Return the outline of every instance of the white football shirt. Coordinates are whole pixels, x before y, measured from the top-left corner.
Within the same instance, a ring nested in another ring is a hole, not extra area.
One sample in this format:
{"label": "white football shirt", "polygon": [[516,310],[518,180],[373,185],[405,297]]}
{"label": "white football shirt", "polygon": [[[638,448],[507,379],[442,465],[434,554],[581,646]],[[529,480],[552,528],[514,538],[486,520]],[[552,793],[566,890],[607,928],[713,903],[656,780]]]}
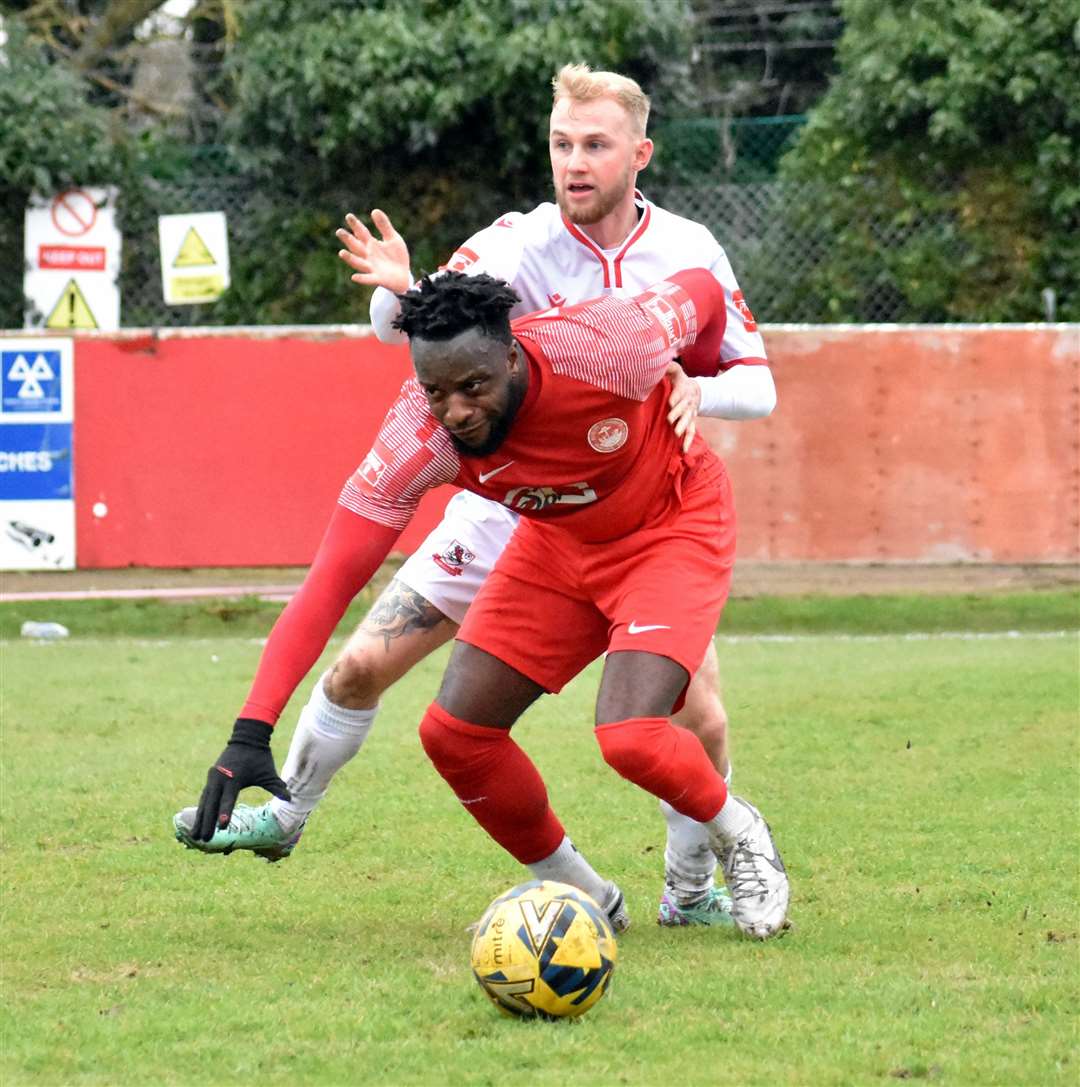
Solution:
{"label": "white football shirt", "polygon": [[[459,246],[443,267],[469,274],[485,273],[506,281],[523,299],[511,312],[511,317],[584,301],[607,294],[631,296],[681,270],[696,267],[708,268],[724,289],[728,321],[714,375],[739,363],[761,364],[767,361],[763,341],[722,247],[705,226],[666,211],[635,192],[639,215],[637,227],[618,246],[604,251],[579,228],[565,219],[556,204],[544,203],[527,213],[509,212]],[[378,287],[371,300],[370,318],[378,338],[384,342],[404,342],[404,335],[391,327],[400,310],[394,293]]]}

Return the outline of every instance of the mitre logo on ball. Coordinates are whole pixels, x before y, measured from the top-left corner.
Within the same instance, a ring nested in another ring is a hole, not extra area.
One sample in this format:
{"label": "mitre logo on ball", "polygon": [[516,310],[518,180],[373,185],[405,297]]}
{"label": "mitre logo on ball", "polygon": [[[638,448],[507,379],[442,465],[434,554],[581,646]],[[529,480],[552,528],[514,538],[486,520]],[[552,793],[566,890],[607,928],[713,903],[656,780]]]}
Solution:
{"label": "mitre logo on ball", "polygon": [[614,452],[623,446],[628,439],[629,429],[626,422],[618,418],[608,418],[595,423],[590,427],[587,436],[588,443],[592,449],[599,453],[609,453]]}

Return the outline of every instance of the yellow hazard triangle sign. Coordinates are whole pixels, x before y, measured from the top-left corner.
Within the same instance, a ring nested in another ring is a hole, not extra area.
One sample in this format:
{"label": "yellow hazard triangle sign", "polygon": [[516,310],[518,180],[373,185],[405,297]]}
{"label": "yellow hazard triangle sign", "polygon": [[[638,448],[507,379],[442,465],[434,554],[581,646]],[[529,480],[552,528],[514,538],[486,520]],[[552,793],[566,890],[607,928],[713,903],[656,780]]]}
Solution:
{"label": "yellow hazard triangle sign", "polygon": [[76,280],[71,277],[46,321],[45,327],[52,329],[95,329],[99,327]]}
{"label": "yellow hazard triangle sign", "polygon": [[172,266],[176,268],[206,266],[213,266],[216,262],[205,243],[200,236],[194,226],[188,229]]}

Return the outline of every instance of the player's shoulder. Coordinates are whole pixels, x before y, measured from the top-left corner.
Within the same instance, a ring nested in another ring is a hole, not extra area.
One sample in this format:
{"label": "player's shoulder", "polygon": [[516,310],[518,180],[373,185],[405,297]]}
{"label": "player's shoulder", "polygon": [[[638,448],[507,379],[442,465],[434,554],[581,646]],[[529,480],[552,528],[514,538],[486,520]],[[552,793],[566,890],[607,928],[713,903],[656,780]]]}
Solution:
{"label": "player's shoulder", "polygon": [[722,250],[722,247],[709,228],[704,223],[676,214],[650,201],[649,206],[651,215],[650,232],[655,231],[658,236],[692,242],[701,247]]}
{"label": "player's shoulder", "polygon": [[458,271],[471,272],[483,271],[514,284],[522,273],[522,262],[528,254],[544,254],[550,247],[552,233],[551,218],[543,205],[529,212],[511,211],[502,213],[489,224],[475,233],[455,251],[447,267]]}
{"label": "player's shoulder", "polygon": [[528,212],[517,211],[505,213],[496,219],[487,230],[492,231],[506,231],[508,236],[514,235],[522,247],[530,250],[541,248],[560,238],[565,233],[560,211],[556,205],[548,202],[539,204]]}

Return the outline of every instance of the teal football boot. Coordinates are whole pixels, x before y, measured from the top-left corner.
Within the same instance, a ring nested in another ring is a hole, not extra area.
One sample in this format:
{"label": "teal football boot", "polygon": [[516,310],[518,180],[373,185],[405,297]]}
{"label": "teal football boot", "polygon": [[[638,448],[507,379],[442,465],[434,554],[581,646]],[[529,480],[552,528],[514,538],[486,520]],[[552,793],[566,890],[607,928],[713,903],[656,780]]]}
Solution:
{"label": "teal football boot", "polygon": [[657,923],[665,927],[676,927],[696,925],[713,926],[733,926],[731,895],[726,888],[713,886],[703,898],[693,905],[679,905],[667,886],[663,891],[658,910]]}
{"label": "teal football boot", "polygon": [[196,841],[192,837],[197,809],[193,807],[186,808],[174,815],[173,824],[176,839],[188,848],[207,853],[230,854],[236,850],[247,850],[271,863],[284,859],[291,854],[303,832],[303,825],[290,835],[284,831],[270,809],[270,803],[258,807],[237,804],[227,827],[217,829],[209,841]]}

